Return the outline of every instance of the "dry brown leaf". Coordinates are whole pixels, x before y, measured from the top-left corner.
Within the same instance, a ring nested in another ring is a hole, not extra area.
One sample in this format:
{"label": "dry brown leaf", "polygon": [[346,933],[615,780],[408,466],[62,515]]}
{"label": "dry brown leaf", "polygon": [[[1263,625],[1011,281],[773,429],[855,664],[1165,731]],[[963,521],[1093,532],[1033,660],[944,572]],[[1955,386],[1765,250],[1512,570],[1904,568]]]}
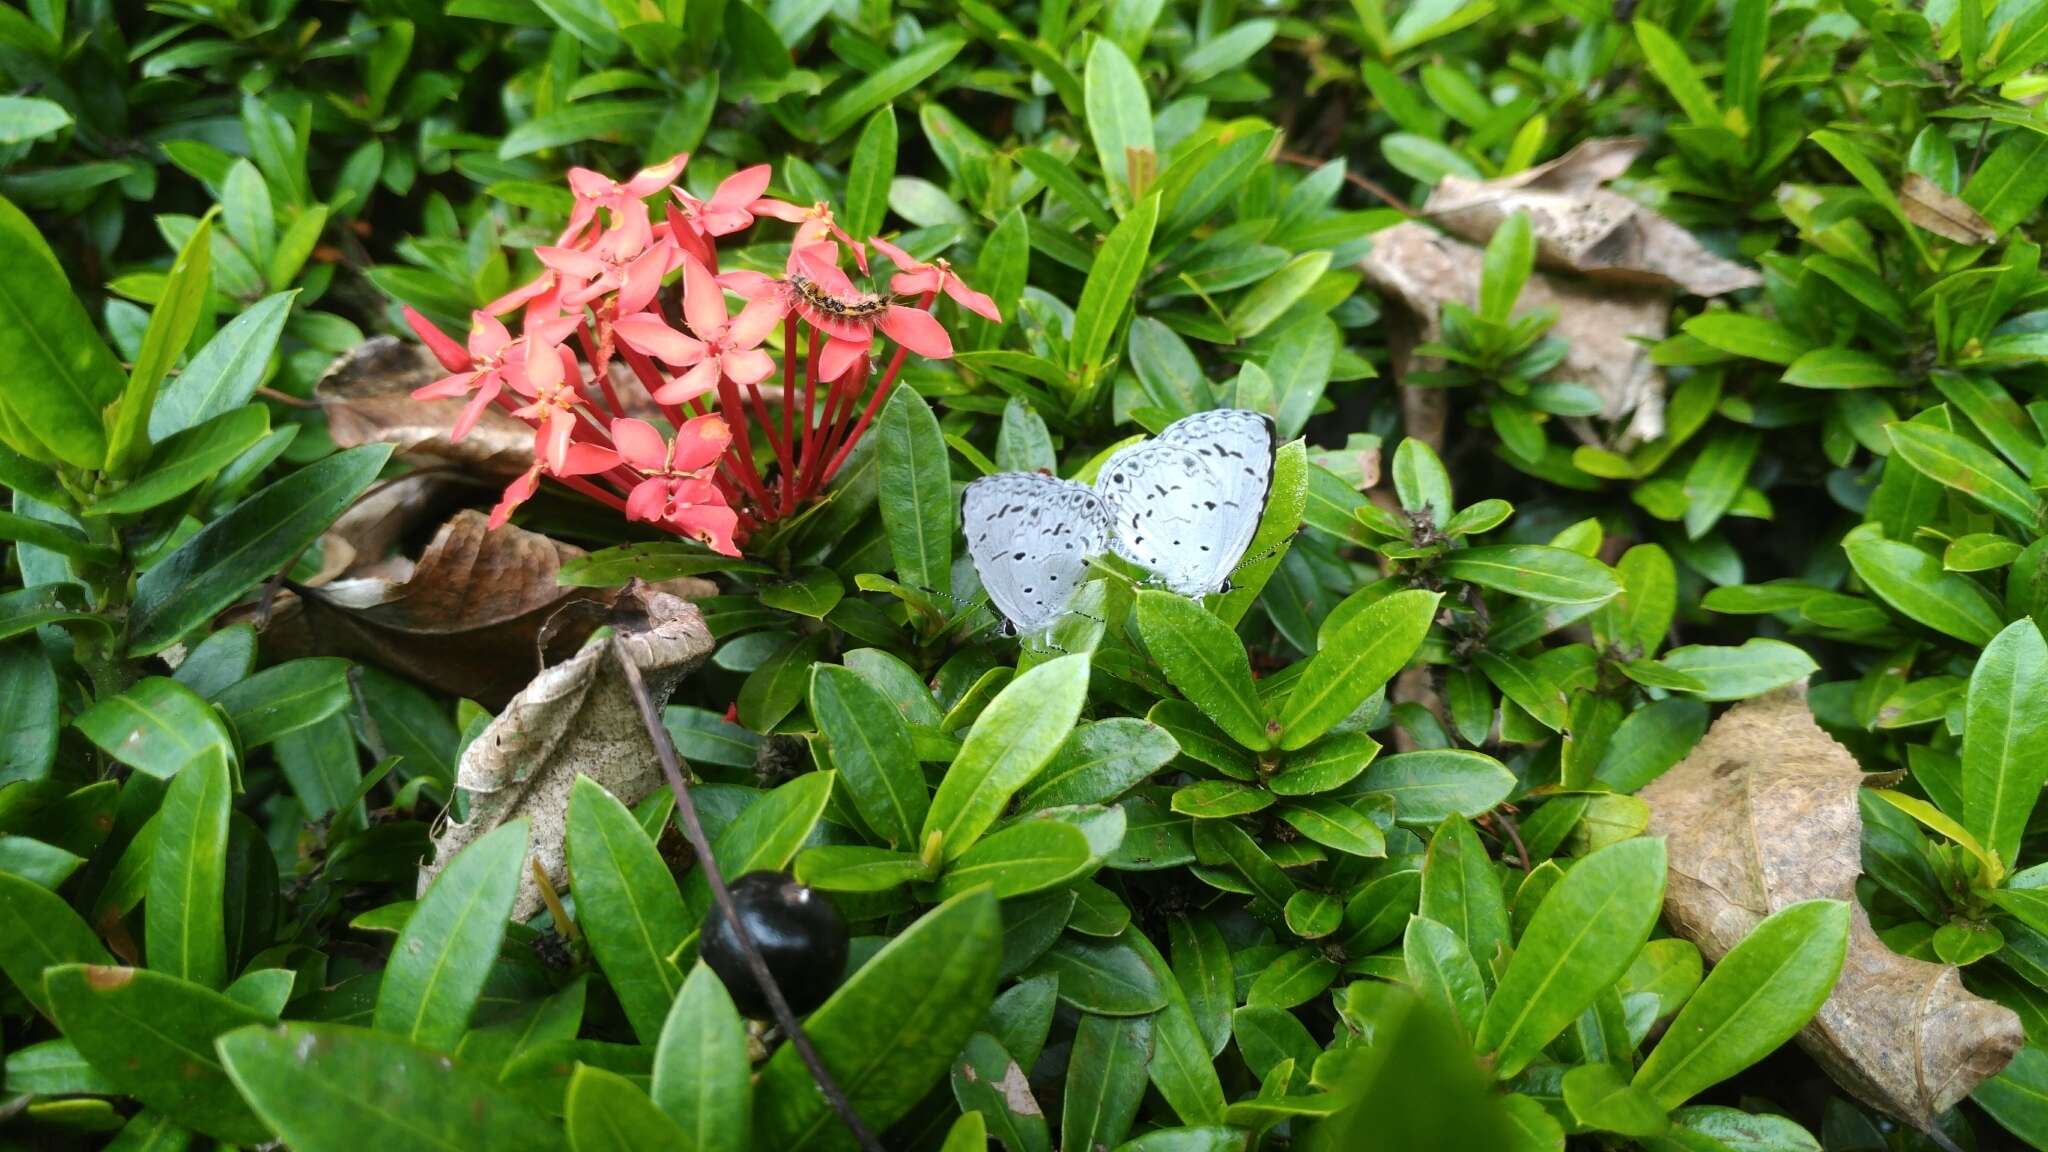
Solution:
{"label": "dry brown leaf", "polygon": [[[1605,420],[1628,422],[1622,439],[1632,442],[1656,437],[1663,428],[1663,382],[1646,346],[1667,335],[1670,303],[1660,290],[1628,285],[1559,278],[1539,272],[1532,275],[1520,298],[1519,309],[1556,308],[1559,319],[1552,333],[1570,345],[1566,357],[1548,378],[1587,386],[1603,399]],[[1359,265],[1374,288],[1402,305],[1416,323],[1393,327],[1396,377],[1440,365],[1411,355],[1414,344],[1439,339],[1441,306],[1449,300],[1476,307],[1484,251],[1412,220],[1373,234],[1371,250]]]}
{"label": "dry brown leaf", "polygon": [[389,443],[415,463],[437,463],[504,480],[524,473],[532,464],[533,428],[499,409],[487,408],[473,429],[459,441],[451,440],[452,426],[467,403],[466,399],[416,400],[410,392],[448,374],[423,346],[380,335],[339,356],[328,368],[313,393],[328,417],[330,436],[343,449],[369,443]]}
{"label": "dry brown leaf", "polygon": [[1904,215],[1916,226],[1956,243],[1977,246],[1989,246],[1997,241],[1998,231],[1967,202],[1943,189],[1917,172],[1908,172],[1902,184],[1899,196]]}
{"label": "dry brown leaf", "polygon": [[[378,664],[432,689],[497,707],[512,696],[547,660],[565,658],[607,616],[619,590],[558,587],[558,568],[582,550],[511,525],[489,532],[484,513],[464,507],[444,522],[445,506],[436,506],[462,484],[434,474],[413,474],[370,495],[346,513],[323,542],[329,557],[347,556],[345,565],[328,564],[317,584],[302,585],[276,599],[262,635],[266,654],[275,660],[311,655],[336,655]],[[440,526],[415,562],[403,550],[404,535],[436,523]]]}
{"label": "dry brown leaf", "polygon": [[1850,753],[1820,730],[1796,686],[1735,706],[1722,716],[1685,760],[1640,793],[1651,809],[1650,833],[1667,837],[1670,867],[1664,912],[1675,931],[1694,942],[1710,962],[1719,960],[1765,916],[1793,903],[1817,897],[1849,901],[1853,912],[1847,959],[1836,988],[1798,1040],[1841,1086],[1875,1108],[1925,1131],[1946,1110],[2004,1067],[2025,1040],[2014,1012],[1965,990],[1957,967],[1900,956],[1880,942],[1853,893],[1861,868],[1858,792],[1867,779]]}
{"label": "dry brown leaf", "polygon": [[1501,222],[1518,211],[1528,214],[1542,266],[1602,279],[1676,288],[1696,295],[1711,296],[1762,284],[1756,271],[1711,253],[1680,225],[1604,185],[1623,174],[1643,149],[1644,140],[1622,138],[1588,140],[1557,160],[1493,181],[1478,181],[1446,175],[1424,203],[1424,214],[1458,236],[1484,244]]}
{"label": "dry brown leaf", "polygon": [[[532,821],[529,851],[559,890],[567,885],[564,843],[570,789],[578,775],[587,775],[630,806],[662,785],[659,763],[621,669],[621,661],[632,661],[658,705],[664,704],[682,678],[701,665],[715,644],[694,604],[637,582],[623,591],[614,607],[611,633],[586,643],[574,656],[537,674],[464,751],[455,784],[468,797],[468,821],[445,823],[436,831],[434,861],[422,867],[418,886],[423,893],[438,869],[464,846],[507,821],[524,817]],[[514,919],[530,917],[543,906],[538,885],[530,871],[523,873]]]}

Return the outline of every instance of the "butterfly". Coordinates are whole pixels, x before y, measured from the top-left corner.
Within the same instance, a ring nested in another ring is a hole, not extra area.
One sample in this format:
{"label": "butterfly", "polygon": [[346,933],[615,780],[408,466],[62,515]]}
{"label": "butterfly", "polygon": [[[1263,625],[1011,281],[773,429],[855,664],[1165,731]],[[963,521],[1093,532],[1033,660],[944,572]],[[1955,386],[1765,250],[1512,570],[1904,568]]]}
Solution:
{"label": "butterfly", "polygon": [[985,590],[1016,634],[1029,637],[1047,629],[1064,614],[1082,582],[1090,562],[1107,548],[1112,531],[1110,511],[1100,496],[1086,485],[1037,473],[1001,473],[980,478],[966,485],[962,498],[962,515],[970,557]]}
{"label": "butterfly", "polygon": [[1120,450],[1103,463],[1094,486],[1112,512],[1113,548],[1118,554],[1150,571],[1167,589],[1195,599],[1223,590],[1258,529],[1270,491],[1277,448],[1275,423],[1265,414],[1237,409],[1200,412],[1174,422],[1154,438]]}
{"label": "butterfly", "polygon": [[1272,420],[1260,413],[1219,409],[1187,417],[1167,427],[1158,437],[1118,451],[1101,467],[1094,487],[1035,473],[1001,473],[972,481],[962,496],[962,517],[973,565],[993,603],[1020,636],[1047,629],[1066,612],[1093,559],[1108,549],[1147,569],[1171,591],[1196,598],[1222,589],[1241,560],[1262,516],[1271,483],[1277,440]]}

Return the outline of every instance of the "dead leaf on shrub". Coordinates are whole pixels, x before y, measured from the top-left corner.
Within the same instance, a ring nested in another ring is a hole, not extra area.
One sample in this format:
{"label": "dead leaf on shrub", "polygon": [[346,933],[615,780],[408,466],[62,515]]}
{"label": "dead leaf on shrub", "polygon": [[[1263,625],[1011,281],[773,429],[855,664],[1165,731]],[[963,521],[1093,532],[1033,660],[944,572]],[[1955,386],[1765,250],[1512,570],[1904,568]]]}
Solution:
{"label": "dead leaf on shrub", "polygon": [[1502,221],[1519,211],[1528,215],[1538,246],[1539,265],[1599,279],[1674,288],[1705,297],[1761,285],[1757,272],[1707,250],[1686,228],[1604,185],[1625,173],[1643,149],[1646,141],[1630,138],[1590,139],[1554,161],[1493,181],[1476,181],[1447,174],[1435,187],[1424,206],[1425,215],[1461,237],[1484,245]]}
{"label": "dead leaf on shrub", "polygon": [[[1539,272],[1532,274],[1520,298],[1518,310],[1554,307],[1560,319],[1551,333],[1569,344],[1569,352],[1548,379],[1584,385],[1603,398],[1603,419],[1628,422],[1622,438],[1629,441],[1654,438],[1663,428],[1663,380],[1650,358],[1647,345],[1666,337],[1670,308],[1666,295],[1658,289],[1555,277]],[[1482,249],[1411,220],[1371,235],[1372,247],[1360,265],[1372,287],[1401,304],[1415,323],[1395,326],[1394,363],[1397,377],[1440,366],[1436,361],[1414,357],[1410,351],[1418,343],[1439,340],[1441,307],[1448,300],[1476,306],[1483,256]]]}
{"label": "dead leaf on shrub", "polygon": [[1996,243],[1998,231],[1975,209],[1962,199],[1946,191],[1917,172],[1908,172],[1900,188],[1900,204],[1905,215],[1914,225],[1943,238],[1963,245],[1986,246]]}
{"label": "dead leaf on shrub", "polygon": [[[350,508],[323,541],[329,560],[317,581],[279,594],[263,632],[264,649],[271,659],[330,654],[378,664],[433,689],[498,707],[548,661],[564,658],[606,617],[620,590],[559,587],[556,572],[583,551],[510,524],[489,532],[484,512],[461,507],[446,521],[447,501],[466,495],[469,486],[440,473],[404,476]],[[414,560],[405,547],[408,537],[440,525]]]}
{"label": "dead leaf on shrub", "polygon": [[[708,657],[715,644],[694,604],[637,582],[622,591],[614,608],[611,632],[588,642],[572,657],[536,675],[463,752],[455,785],[468,797],[468,821],[443,823],[434,837],[434,861],[422,867],[418,884],[422,893],[441,866],[463,847],[502,824],[523,817],[531,821],[530,853],[559,889],[568,885],[563,847],[570,790],[578,775],[587,775],[627,804],[635,804],[663,783],[657,758],[621,669],[623,661],[632,661],[658,705],[666,702],[678,683]],[[514,919],[525,919],[542,907],[538,885],[529,872],[523,874]]]}
{"label": "dead leaf on shrub", "polygon": [[342,449],[370,443],[396,444],[398,454],[418,463],[436,463],[503,480],[523,474],[532,464],[533,428],[499,409],[487,408],[477,423],[459,442],[450,438],[452,428],[467,399],[414,400],[412,391],[448,374],[423,346],[380,335],[341,355],[330,365],[313,392],[328,417],[330,436]]}
{"label": "dead leaf on shrub", "polygon": [[1670,865],[1665,912],[1673,928],[1716,962],[1767,915],[1795,902],[1815,898],[1847,900],[1854,914],[1847,958],[1834,992],[1797,1039],[1840,1085],[1867,1103],[1924,1131],[1946,1110],[2004,1067],[2025,1040],[2017,1014],[1965,990],[1957,967],[1900,956],[1880,942],[1853,893],[1861,868],[1859,793],[1866,777],[1852,756],[1817,726],[1800,690],[1792,687],[1736,706],[1723,715],[1686,759],[1640,793],[1651,808],[1650,833],[1667,837]]}

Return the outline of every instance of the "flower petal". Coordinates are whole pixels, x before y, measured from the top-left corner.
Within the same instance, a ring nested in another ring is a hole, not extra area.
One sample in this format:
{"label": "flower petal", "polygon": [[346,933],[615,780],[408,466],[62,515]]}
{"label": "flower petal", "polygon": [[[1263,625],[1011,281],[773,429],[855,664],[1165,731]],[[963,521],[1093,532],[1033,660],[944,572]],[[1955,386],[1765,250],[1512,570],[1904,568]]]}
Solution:
{"label": "flower petal", "polygon": [[465,372],[471,367],[472,359],[467,351],[430,321],[409,306],[402,306],[403,317],[438,361],[451,373]]}
{"label": "flower petal", "polygon": [[723,290],[710,272],[701,262],[686,258],[684,265],[684,314],[692,333],[702,340],[717,340],[724,334],[728,312]]}
{"label": "flower petal", "polygon": [[947,277],[944,288],[946,295],[962,307],[992,322],[1001,323],[1002,317],[992,298],[986,294],[967,287],[956,275]]}
{"label": "flower petal", "polygon": [[662,244],[651,247],[627,265],[622,275],[617,304],[617,314],[624,316],[642,312],[653,298],[670,266],[669,260],[674,253],[669,245]]}
{"label": "flower petal", "polygon": [[558,476],[583,476],[605,472],[619,466],[621,457],[615,452],[599,445],[583,442],[572,442],[566,448],[561,464],[552,470]]}
{"label": "flower petal", "polygon": [[495,371],[481,375],[481,386],[458,417],[451,431],[451,440],[460,440],[471,430],[502,390],[502,375]]}
{"label": "flower petal", "polygon": [[883,314],[879,323],[884,333],[900,345],[919,355],[934,359],[949,358],[953,352],[950,336],[942,325],[926,311],[900,305],[890,305]]}
{"label": "flower petal", "polygon": [[588,252],[570,248],[551,246],[541,246],[534,249],[535,256],[546,266],[564,274],[587,280],[600,276],[605,272],[606,266],[600,258]]}
{"label": "flower petal", "polygon": [[507,522],[515,509],[532,497],[537,490],[539,479],[539,465],[537,464],[509,484],[490,514],[487,524],[487,529],[495,529]]}
{"label": "flower petal", "polygon": [[668,481],[661,478],[648,478],[635,486],[627,497],[625,513],[630,520],[655,522],[660,520],[665,509]]}
{"label": "flower petal", "polygon": [[726,556],[739,556],[732,537],[737,525],[737,515],[731,508],[720,505],[698,504],[676,509],[668,518],[668,522],[684,533],[709,545],[715,551]]}
{"label": "flower petal", "polygon": [[714,413],[688,420],[676,432],[674,457],[669,467],[678,472],[693,472],[709,466],[723,454],[732,439],[731,429],[720,416]]}
{"label": "flower petal", "polygon": [[429,400],[454,398],[469,394],[475,386],[476,382],[484,373],[473,371],[463,371],[444,377],[413,391],[411,395],[414,399]]}
{"label": "flower petal", "polygon": [[619,418],[610,423],[609,433],[620,457],[634,468],[649,471],[659,470],[664,467],[667,454],[667,444],[663,436],[653,425],[641,420],[630,418]]}
{"label": "flower petal", "polygon": [[655,391],[653,397],[659,404],[678,405],[695,399],[716,388],[720,374],[720,365],[718,359],[706,357],[697,362],[684,374],[671,380]]}
{"label": "flower petal", "polygon": [[771,167],[767,164],[759,164],[736,172],[720,183],[706,206],[715,211],[730,211],[734,209],[748,209],[766,190],[771,180]]}
{"label": "flower petal", "polygon": [[621,318],[614,323],[613,332],[620,341],[637,352],[653,356],[674,367],[682,367],[697,363],[706,354],[703,343],[673,329],[657,314],[649,311]]}
{"label": "flower petal", "polygon": [[914,258],[907,252],[881,237],[872,237],[869,242],[878,250],[888,257],[893,264],[904,273],[914,273],[926,270],[930,266]]}
{"label": "flower petal", "polygon": [[740,314],[728,328],[726,339],[728,346],[744,349],[756,348],[785,316],[787,311],[786,302],[779,293],[764,293],[750,298]]}
{"label": "flower petal", "polygon": [[624,195],[636,199],[642,199],[673,183],[681,174],[688,160],[689,154],[683,151],[662,164],[644,168],[619,189]]}
{"label": "flower petal", "polygon": [[729,349],[722,354],[721,359],[724,373],[736,383],[742,385],[756,384],[773,374],[776,362],[764,351],[757,349]]}
{"label": "flower petal", "polygon": [[819,378],[829,381],[835,381],[841,378],[849,368],[865,359],[871,348],[871,343],[843,340],[837,337],[830,337],[819,359]]}

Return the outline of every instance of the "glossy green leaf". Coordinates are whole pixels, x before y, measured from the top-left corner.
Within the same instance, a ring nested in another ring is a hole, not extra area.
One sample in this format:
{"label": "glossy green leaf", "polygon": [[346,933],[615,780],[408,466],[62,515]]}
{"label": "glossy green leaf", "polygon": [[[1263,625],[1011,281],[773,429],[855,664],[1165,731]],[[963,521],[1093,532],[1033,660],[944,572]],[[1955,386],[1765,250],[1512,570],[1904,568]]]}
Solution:
{"label": "glossy green leaf", "polygon": [[1346,717],[1404,667],[1422,641],[1433,620],[1440,594],[1419,590],[1406,590],[1388,595],[1349,615],[1343,623],[1323,637],[1316,655],[1311,657],[1281,710],[1279,721],[1282,729],[1280,747],[1290,751],[1304,748]]}
{"label": "glossy green leaf", "polygon": [[1856,573],[1877,596],[1906,617],[1933,630],[1977,646],[1987,645],[2006,622],[1997,605],[1974,580],[1964,574],[1943,571],[1938,558],[1910,545],[1869,535],[1848,539],[1843,546]]}
{"label": "glossy green leaf", "polygon": [[385,1033],[330,1023],[295,1022],[243,1028],[221,1037],[216,1046],[228,1074],[264,1123],[296,1152],[357,1152],[369,1146],[384,1152],[447,1152],[449,1148],[488,1147],[501,1152],[564,1152],[563,1129],[516,1092],[505,1089],[441,1055]]}
{"label": "glossy green leaf", "polygon": [[851,669],[821,664],[814,666],[809,697],[811,712],[831,747],[832,764],[861,817],[890,847],[914,852],[919,846],[915,840],[929,810],[930,796],[912,746],[910,732],[898,711],[879,690]]}
{"label": "glossy green leaf", "polygon": [[232,756],[234,744],[226,726],[210,704],[182,684],[166,677],[149,677],[122,693],[100,701],[73,722],[80,732],[114,758],[152,776],[169,779],[203,755]]}
{"label": "glossy green leaf", "polygon": [[1057,977],[1059,998],[1079,1010],[1105,1015],[1144,1015],[1157,1011],[1167,1003],[1160,979],[1127,939],[1133,928],[1117,939],[1102,940],[1071,936],[1062,937],[1029,971],[1034,975],[1051,975]]}
{"label": "glossy green leaf", "polygon": [[35,459],[55,458],[77,469],[96,470],[104,464],[108,445],[102,410],[122,392],[125,376],[69,288],[65,273],[32,222],[12,202],[0,198],[0,358],[19,379],[36,381],[36,386],[11,389],[0,400],[0,432],[15,451]]}
{"label": "glossy green leaf", "polygon": [[2048,645],[2031,619],[2021,619],[2003,629],[1982,652],[1970,678],[1965,713],[1962,752],[1963,826],[2010,870],[2017,860],[2022,837],[2048,775],[2048,760],[2037,751],[2048,744]]}
{"label": "glossy green leaf", "polygon": [[1674,1107],[1754,1063],[1792,1037],[1820,1007],[1834,985],[1846,954],[1851,908],[1842,901],[1814,900],[1788,905],[1763,920],[1715,965],[1636,1073],[1632,1085],[1667,1107]]}
{"label": "glossy green leaf", "polygon": [[1545,604],[1594,604],[1606,602],[1621,592],[1621,583],[1605,565],[1570,550],[1543,545],[1487,545],[1450,552],[1437,567],[1442,575]]}
{"label": "glossy green leaf", "polygon": [[1067,738],[1084,701],[1089,679],[1089,663],[1086,655],[1068,655],[1034,667],[1006,685],[976,719],[935,794],[920,834],[920,851],[928,851],[932,836],[939,836],[942,859],[958,859],[992,825],[1014,794],[1035,778]]}
{"label": "glossy green leaf", "polygon": [[1147,1066],[1152,1054],[1151,1024],[1149,1018],[1082,1015],[1068,1061],[1061,1121],[1061,1147],[1076,1149],[1108,1148],[1118,1145],[1131,1128],[1147,1086]]}
{"label": "glossy green leaf", "polygon": [[579,1065],[571,1076],[566,1099],[565,1127],[571,1152],[637,1152],[650,1148],[682,1148],[689,1146],[681,1130],[638,1086],[622,1075],[589,1065]]}
{"label": "glossy green leaf", "polygon": [[955,511],[950,488],[948,452],[936,419],[926,401],[912,388],[898,388],[885,404],[875,426],[881,482],[880,509],[899,580],[913,588],[950,593]]}
{"label": "glossy green leaf", "polygon": [[1140,634],[1147,650],[1176,689],[1230,737],[1249,749],[1260,750],[1272,747],[1272,731],[1252,679],[1248,658],[1234,630],[1193,600],[1161,589],[1139,592],[1136,611]]}
{"label": "glossy green leaf", "polygon": [[169,270],[164,290],[154,309],[124,389],[112,413],[106,470],[117,477],[129,476],[148,454],[150,416],[161,382],[185,352],[203,312],[210,314],[211,262],[213,219],[209,212],[185,242]]}
{"label": "glossy green leaf", "polygon": [[[401,932],[381,977],[375,1010],[375,1026],[420,1045],[451,1051],[467,1027],[500,946],[526,864],[527,824],[521,819],[501,826],[468,845],[438,874]],[[341,1046],[352,1056],[359,1050]]]}
{"label": "glossy green leaf", "polygon": [[1085,873],[1091,867],[1091,849],[1088,837],[1079,827],[1052,820],[1022,820],[978,840],[970,849],[948,864],[938,887],[941,899],[962,893],[981,885],[989,885],[999,898],[1007,899],[1058,886]]}
{"label": "glossy green leaf", "polygon": [[[836,773],[814,772],[797,777],[756,800],[714,837],[713,852],[722,876],[735,878],[756,871],[778,871],[786,867],[810,838],[832,796]],[[708,883],[700,870],[692,869],[680,883],[688,925],[700,924],[714,906]]]}
{"label": "glossy green leaf", "polygon": [[1480,1051],[1494,1054],[1496,1075],[1506,1079],[1521,1071],[1604,989],[1621,977],[1655,924],[1662,905],[1667,857],[1662,840],[1639,839],[1608,846],[1581,859],[1545,897],[1504,971],[1475,1038]]}
{"label": "glossy green leaf", "polygon": [[576,900],[578,924],[635,1034],[646,1044],[659,1038],[683,978],[669,958],[693,929],[669,866],[629,809],[591,778],[579,775],[571,789],[566,838],[572,892]]}
{"label": "glossy green leaf", "polygon": [[[996,898],[983,890],[956,897],[925,914],[862,966],[804,1023],[814,1046],[848,1099],[871,1126],[882,1131],[906,1114],[941,1078],[993,999],[1001,929]],[[852,1138],[827,1105],[792,1047],[784,1044],[768,1062],[756,1083],[754,1121],[756,1146],[799,1152],[854,1148]]]}
{"label": "glossy green leaf", "polygon": [[156,820],[157,831],[148,876],[145,921],[148,954],[153,969],[210,989],[221,989],[228,980],[225,911],[231,782],[228,764],[218,752],[196,756],[169,785]]}
{"label": "glossy green leaf", "polygon": [[338,714],[349,706],[348,661],[333,657],[314,657],[277,664],[224,689],[215,699],[231,721],[243,747],[258,747]]}
{"label": "glossy green leaf", "polygon": [[61,896],[27,878],[8,872],[0,872],[0,969],[33,1007],[48,1014],[50,1008],[44,991],[43,974],[46,969],[65,964],[110,964],[111,958],[87,924]]}
{"label": "glossy green leaf", "polygon": [[687,976],[662,1028],[655,1052],[651,1089],[652,1101],[679,1127],[681,1152],[748,1152],[752,1120],[752,1087],[745,1026],[723,984],[710,969],[700,964]]}
{"label": "glossy green leaf", "polygon": [[195,534],[138,579],[131,619],[130,650],[137,655],[154,654],[173,643],[292,561],[373,481],[392,451],[390,445],[371,445],[339,452],[269,485]]}
{"label": "glossy green leaf", "polygon": [[[1492,861],[1470,825],[1458,817],[1447,818],[1431,837],[1421,876],[1420,915],[1452,928],[1463,940],[1484,974],[1512,943],[1505,901]],[[1355,919],[1347,908],[1347,927]],[[1406,924],[1404,915],[1396,924]]]}
{"label": "glossy green leaf", "polygon": [[1085,385],[1099,377],[1106,369],[1113,338],[1142,279],[1149,258],[1160,207],[1156,194],[1138,201],[1096,253],[1076,308],[1073,337],[1069,347],[1068,370]]}
{"label": "glossy green leaf", "polygon": [[1366,770],[1356,786],[1362,792],[1389,796],[1394,802],[1397,820],[1405,824],[1434,826],[1453,814],[1470,820],[1487,812],[1507,797],[1517,784],[1513,775],[1497,760],[1481,753],[1459,749],[1437,749],[1402,753],[1374,761]]}

